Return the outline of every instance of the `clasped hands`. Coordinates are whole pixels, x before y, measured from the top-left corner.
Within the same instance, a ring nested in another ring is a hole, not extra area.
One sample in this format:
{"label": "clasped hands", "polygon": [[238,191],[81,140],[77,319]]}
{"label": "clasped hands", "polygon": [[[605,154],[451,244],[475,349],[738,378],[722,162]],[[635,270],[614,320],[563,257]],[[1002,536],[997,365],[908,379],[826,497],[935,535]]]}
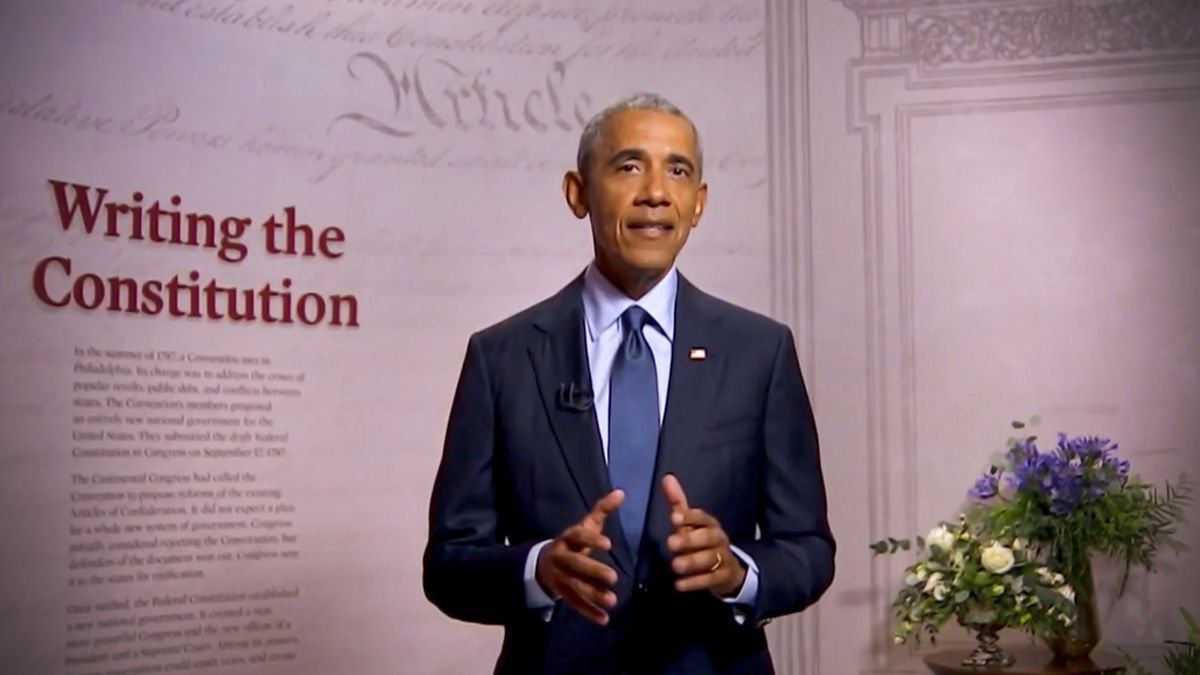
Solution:
{"label": "clasped hands", "polygon": [[[613,590],[618,578],[616,570],[591,557],[591,551],[610,551],[613,543],[603,533],[604,521],[622,504],[625,494],[620,490],[613,490],[598,501],[592,510],[580,521],[567,529],[541,550],[536,566],[536,579],[550,595],[560,597],[585,617],[601,625],[608,624],[608,611],[617,604],[617,597]],[[689,507],[683,488],[674,475],[665,475],[660,486],[671,509],[670,519],[675,531],[667,538],[667,547],[673,556],[671,567],[676,576],[675,588],[682,592],[706,590],[719,597],[731,597],[739,591],[745,579],[746,571],[740,559],[732,553],[728,537],[718,521],[703,510]]]}

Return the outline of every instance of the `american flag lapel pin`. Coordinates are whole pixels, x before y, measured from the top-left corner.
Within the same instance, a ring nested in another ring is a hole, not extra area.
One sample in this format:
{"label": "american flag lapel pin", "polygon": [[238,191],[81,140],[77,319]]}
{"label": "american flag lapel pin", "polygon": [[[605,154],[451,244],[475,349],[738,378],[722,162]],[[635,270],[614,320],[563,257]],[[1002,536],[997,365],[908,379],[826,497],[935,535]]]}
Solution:
{"label": "american flag lapel pin", "polygon": [[692,347],[689,352],[689,359],[693,361],[704,361],[707,357],[707,350],[702,347]]}

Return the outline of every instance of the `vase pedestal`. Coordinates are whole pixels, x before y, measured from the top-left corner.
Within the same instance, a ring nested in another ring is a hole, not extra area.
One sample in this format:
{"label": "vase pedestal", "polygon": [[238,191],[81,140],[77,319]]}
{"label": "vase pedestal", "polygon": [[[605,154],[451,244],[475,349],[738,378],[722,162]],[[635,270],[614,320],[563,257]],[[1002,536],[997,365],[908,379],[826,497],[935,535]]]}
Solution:
{"label": "vase pedestal", "polygon": [[1080,659],[1058,660],[1046,649],[1028,646],[1005,646],[1005,651],[1016,657],[1013,665],[1002,668],[972,667],[961,664],[973,650],[966,649],[943,650],[924,657],[925,666],[936,675],[978,675],[992,673],[999,675],[1123,675],[1126,671],[1124,658],[1101,650],[1092,653],[1090,657]]}

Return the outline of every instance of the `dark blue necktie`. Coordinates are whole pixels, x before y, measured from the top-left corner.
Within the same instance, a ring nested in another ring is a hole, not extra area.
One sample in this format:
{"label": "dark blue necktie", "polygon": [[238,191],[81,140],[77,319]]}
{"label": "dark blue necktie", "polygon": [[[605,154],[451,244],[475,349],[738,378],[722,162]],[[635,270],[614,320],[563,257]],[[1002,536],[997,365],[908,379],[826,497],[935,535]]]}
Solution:
{"label": "dark blue necktie", "polygon": [[658,381],[654,357],[642,332],[644,326],[654,321],[643,308],[633,305],[622,314],[621,321],[623,334],[620,347],[614,359],[610,382],[608,466],[613,487],[625,490],[625,499],[619,510],[622,527],[633,556],[636,561],[652,487],[660,423],[659,414]]}

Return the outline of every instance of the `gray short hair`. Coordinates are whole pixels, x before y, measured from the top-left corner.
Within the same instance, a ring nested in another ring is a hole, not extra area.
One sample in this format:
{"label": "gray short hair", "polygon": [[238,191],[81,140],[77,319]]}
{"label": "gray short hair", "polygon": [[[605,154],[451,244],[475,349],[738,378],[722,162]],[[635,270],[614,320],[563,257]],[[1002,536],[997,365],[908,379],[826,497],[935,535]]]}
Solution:
{"label": "gray short hair", "polygon": [[665,112],[682,118],[691,126],[694,134],[698,174],[702,174],[703,156],[699,132],[690,118],[678,107],[663,96],[653,93],[642,92],[620,99],[594,115],[585,126],[581,134],[577,154],[577,171],[586,177],[600,132],[609,119],[617,113],[629,110],[643,110]]}

